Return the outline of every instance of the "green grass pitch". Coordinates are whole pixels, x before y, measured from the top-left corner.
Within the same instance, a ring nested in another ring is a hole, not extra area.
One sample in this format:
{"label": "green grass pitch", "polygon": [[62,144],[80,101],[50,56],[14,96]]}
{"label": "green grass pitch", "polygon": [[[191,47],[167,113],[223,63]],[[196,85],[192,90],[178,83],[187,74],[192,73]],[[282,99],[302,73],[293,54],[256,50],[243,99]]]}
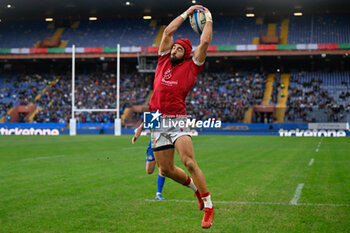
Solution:
{"label": "green grass pitch", "polygon": [[[198,209],[192,191],[166,178],[163,194],[167,201],[153,201],[155,195],[157,172],[149,176],[145,172],[145,154],[149,137],[141,137],[135,145],[131,145],[131,136],[63,136],[0,136],[0,233],[79,232],[248,232],[350,232],[350,138],[285,138],[269,136],[201,136],[193,138],[197,162],[205,175],[216,210],[213,227],[208,230],[201,230],[202,213]],[[175,163],[183,168],[177,153]],[[296,192],[298,185],[302,187],[299,194]],[[290,204],[293,199],[296,205]]]}

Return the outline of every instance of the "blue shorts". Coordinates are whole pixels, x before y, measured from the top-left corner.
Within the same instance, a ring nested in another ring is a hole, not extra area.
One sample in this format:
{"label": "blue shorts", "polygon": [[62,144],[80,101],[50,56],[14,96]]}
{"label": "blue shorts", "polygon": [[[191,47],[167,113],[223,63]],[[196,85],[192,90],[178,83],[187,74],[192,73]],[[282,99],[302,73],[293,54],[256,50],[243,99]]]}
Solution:
{"label": "blue shorts", "polygon": [[154,158],[153,150],[151,146],[151,139],[150,141],[147,148],[147,154],[146,161],[149,162],[155,161],[155,156]]}

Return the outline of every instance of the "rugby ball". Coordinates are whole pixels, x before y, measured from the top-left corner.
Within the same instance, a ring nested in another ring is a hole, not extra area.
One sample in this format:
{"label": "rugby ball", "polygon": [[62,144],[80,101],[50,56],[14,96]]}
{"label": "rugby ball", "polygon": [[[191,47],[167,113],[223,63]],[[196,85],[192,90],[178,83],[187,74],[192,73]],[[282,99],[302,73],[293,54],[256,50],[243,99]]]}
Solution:
{"label": "rugby ball", "polygon": [[205,25],[206,21],[206,18],[204,12],[199,12],[198,10],[194,10],[193,14],[189,16],[190,25],[195,32],[199,34],[201,34]]}

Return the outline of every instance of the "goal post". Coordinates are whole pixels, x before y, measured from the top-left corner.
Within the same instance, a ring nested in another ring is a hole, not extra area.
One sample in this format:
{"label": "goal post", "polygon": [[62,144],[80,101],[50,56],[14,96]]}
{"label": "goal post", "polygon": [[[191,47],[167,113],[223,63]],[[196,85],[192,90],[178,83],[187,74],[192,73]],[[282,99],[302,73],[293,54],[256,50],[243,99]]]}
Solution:
{"label": "goal post", "polygon": [[70,136],[75,136],[77,131],[76,126],[76,122],[75,113],[78,112],[116,112],[116,117],[114,120],[114,135],[116,136],[120,136],[121,134],[121,127],[120,110],[120,106],[119,102],[120,98],[120,44],[117,44],[117,61],[116,76],[117,76],[116,83],[116,108],[114,109],[76,109],[75,102],[75,45],[72,45],[72,94],[71,101],[72,99],[71,108],[71,118],[69,124]]}
{"label": "goal post", "polygon": [[120,136],[121,134],[121,128],[120,109],[120,45],[118,42],[117,47],[117,69],[116,74],[117,72],[117,78],[116,83],[117,81],[116,90],[116,108],[117,112],[115,121],[114,122],[114,135],[116,136]]}
{"label": "goal post", "polygon": [[72,86],[71,105],[71,118],[69,123],[70,123],[69,127],[70,131],[70,136],[75,136],[76,134],[76,122],[74,110],[75,110],[75,45],[72,45]]}

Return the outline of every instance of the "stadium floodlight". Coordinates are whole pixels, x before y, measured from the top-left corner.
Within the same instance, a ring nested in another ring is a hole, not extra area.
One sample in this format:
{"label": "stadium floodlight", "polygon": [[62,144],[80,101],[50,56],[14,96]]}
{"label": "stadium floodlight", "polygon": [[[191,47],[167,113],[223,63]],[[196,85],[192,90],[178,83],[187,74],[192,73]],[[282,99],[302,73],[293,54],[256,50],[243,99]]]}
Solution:
{"label": "stadium floodlight", "polygon": [[8,3],[7,8],[11,8],[12,6],[13,5],[9,4]]}
{"label": "stadium floodlight", "polygon": [[253,13],[248,13],[247,12],[246,17],[255,17],[255,14]]}
{"label": "stadium floodlight", "polygon": [[129,6],[131,4],[128,0],[126,3],[125,1],[125,5]]}
{"label": "stadium floodlight", "polygon": [[91,21],[95,21],[99,18],[95,17],[89,17],[89,20]]}
{"label": "stadium floodlight", "polygon": [[53,18],[45,18],[45,21],[48,22],[52,22],[53,20]]}
{"label": "stadium floodlight", "polygon": [[304,14],[301,12],[294,12],[294,16],[302,16]]}
{"label": "stadium floodlight", "polygon": [[196,0],[192,0],[192,3],[195,4],[196,4]]}
{"label": "stadium floodlight", "polygon": [[152,19],[152,16],[143,16],[143,19],[148,20],[148,19]]}

